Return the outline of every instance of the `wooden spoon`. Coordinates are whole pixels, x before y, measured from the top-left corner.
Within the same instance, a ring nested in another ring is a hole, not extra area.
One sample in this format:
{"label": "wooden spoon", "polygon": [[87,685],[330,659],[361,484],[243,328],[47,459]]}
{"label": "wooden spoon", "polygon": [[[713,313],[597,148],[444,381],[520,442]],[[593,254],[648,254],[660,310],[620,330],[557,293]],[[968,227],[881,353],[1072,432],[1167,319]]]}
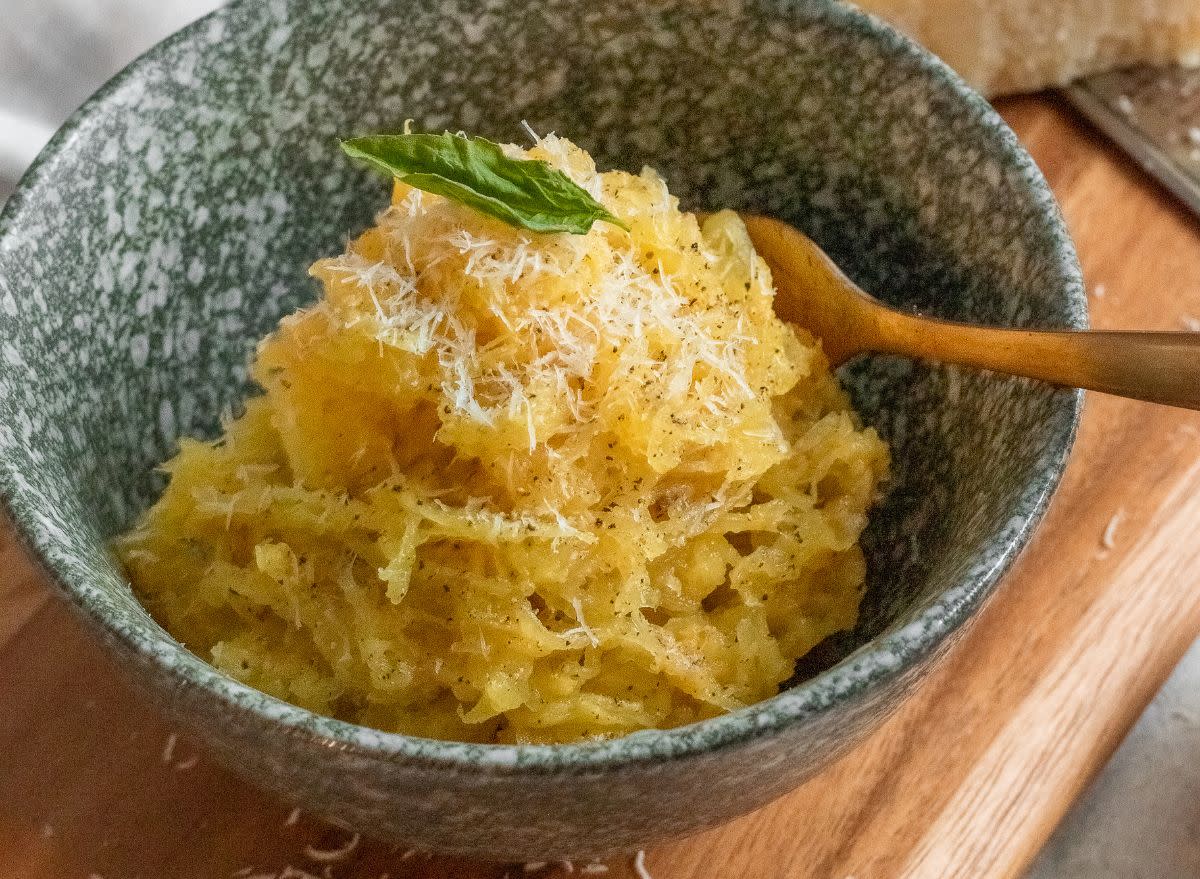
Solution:
{"label": "wooden spoon", "polygon": [[778,293],[775,308],[780,317],[806,327],[822,340],[824,351],[835,366],[862,352],[886,353],[947,362],[1042,380],[1056,385],[1081,388],[1191,409],[1200,409],[1200,333],[1039,330],[1009,329],[968,325],[904,313],[885,306],[855,285],[811,239],[782,221],[760,216],[742,215],[754,245],[771,268]]}

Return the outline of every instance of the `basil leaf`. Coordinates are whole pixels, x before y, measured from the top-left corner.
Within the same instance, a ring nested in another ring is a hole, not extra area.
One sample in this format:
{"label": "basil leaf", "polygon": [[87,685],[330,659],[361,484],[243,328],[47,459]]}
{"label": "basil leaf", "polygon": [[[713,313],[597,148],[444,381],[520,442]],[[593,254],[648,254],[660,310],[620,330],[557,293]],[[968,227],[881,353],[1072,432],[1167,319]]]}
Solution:
{"label": "basil leaf", "polygon": [[587,233],[595,221],[601,220],[625,229],[629,228],[564,174],[541,160],[517,160],[506,157],[498,145],[482,138],[444,133],[440,135],[425,134],[375,135],[342,141],[342,148],[349,156],[363,160],[415,188],[453,199],[482,213],[518,227],[537,232]]}

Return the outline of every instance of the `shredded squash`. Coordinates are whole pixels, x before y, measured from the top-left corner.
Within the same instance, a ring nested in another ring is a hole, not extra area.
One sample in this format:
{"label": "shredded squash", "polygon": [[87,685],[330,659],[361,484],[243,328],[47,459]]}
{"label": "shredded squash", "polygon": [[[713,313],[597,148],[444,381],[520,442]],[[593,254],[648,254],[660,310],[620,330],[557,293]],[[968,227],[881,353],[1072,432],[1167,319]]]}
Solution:
{"label": "shredded squash", "polygon": [[344,254],[312,266],[325,294],[315,306],[286,317],[258,349],[252,373],[262,389],[214,442],[182,440],[164,495],[117,545],[134,587],[152,614],[186,646],[238,680],[306,708],[387,730],[460,741],[558,743],[685,724],[770,697],[815,643],[854,624],[866,572],[858,539],[888,466],[887,448],[873,430],[862,428],[812,336],[775,318],[771,277],[737,216],[725,211],[703,221],[681,211],[659,175],[597,171],[588,153],[552,135],[511,156],[544,159],[570,176],[630,227],[596,223],[587,235],[530,233],[502,224],[447,199],[396,184],[393,203]]}

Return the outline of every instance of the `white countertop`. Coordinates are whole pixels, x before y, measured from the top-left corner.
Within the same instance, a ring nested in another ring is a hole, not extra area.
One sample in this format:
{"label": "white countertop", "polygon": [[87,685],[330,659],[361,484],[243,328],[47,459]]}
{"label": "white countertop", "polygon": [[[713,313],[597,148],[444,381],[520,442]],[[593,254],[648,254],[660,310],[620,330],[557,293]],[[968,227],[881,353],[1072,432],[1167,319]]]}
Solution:
{"label": "white countertop", "polygon": [[[1191,650],[1104,771],[1066,819],[1029,874],[1028,879],[1193,879],[1200,876],[1200,643]],[[0,200],[10,191],[12,180],[54,129],[91,92],[136,55],[172,31],[218,5],[217,0],[0,0],[4,21],[0,34]]]}
{"label": "white countertop", "polygon": [[11,178],[20,172],[24,160],[31,159],[47,135],[98,87],[142,51],[191,20],[219,5],[215,0],[0,0],[0,178]]}

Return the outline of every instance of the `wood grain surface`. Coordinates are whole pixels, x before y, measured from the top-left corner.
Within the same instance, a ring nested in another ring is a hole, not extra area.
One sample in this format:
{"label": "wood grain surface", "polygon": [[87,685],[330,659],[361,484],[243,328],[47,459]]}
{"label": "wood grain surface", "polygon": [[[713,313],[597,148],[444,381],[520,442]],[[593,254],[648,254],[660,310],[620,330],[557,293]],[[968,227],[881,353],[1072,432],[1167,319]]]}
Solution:
{"label": "wood grain surface", "polygon": [[[1101,766],[1200,629],[1200,540],[1200,414],[1092,396],[1068,474],[1043,528],[969,633],[895,717],[864,745],[792,795],[729,826],[647,852],[644,865],[655,879],[729,876],[810,879],[938,879],[1018,876],[1093,773]],[[236,876],[353,879],[567,875],[563,864],[538,869],[448,861],[365,840],[332,863],[305,853],[353,843],[350,833],[301,815],[216,767],[115,678],[111,665],[46,589],[12,542],[0,535],[0,853],[0,876],[28,879],[204,879]],[[1099,327],[1182,329],[1200,312],[1200,225],[1053,98],[1037,97],[1004,103],[1001,109],[1044,169],[1068,217],[1093,295],[1093,321]],[[610,862],[607,877],[637,876],[633,860]]]}

